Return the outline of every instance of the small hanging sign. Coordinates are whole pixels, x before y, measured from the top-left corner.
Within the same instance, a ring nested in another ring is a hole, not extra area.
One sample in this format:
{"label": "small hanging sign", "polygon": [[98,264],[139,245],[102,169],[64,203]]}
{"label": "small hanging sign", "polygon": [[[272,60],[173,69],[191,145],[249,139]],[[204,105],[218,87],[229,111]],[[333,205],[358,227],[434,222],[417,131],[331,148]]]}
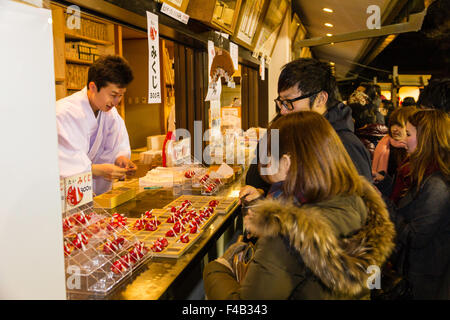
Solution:
{"label": "small hanging sign", "polygon": [[[208,42],[208,75],[210,75],[211,68],[213,60],[215,56],[215,51],[214,42],[210,40]],[[211,82],[211,76],[209,76],[209,82]]]}
{"label": "small hanging sign", "polygon": [[238,60],[238,45],[232,42],[230,42],[230,55],[233,62],[234,69],[237,70],[239,69]]}
{"label": "small hanging sign", "polygon": [[186,14],[169,5],[165,3],[164,2],[161,8],[161,12],[185,24],[187,24],[189,20],[189,15]]}
{"label": "small hanging sign", "polygon": [[208,86],[208,90],[207,95],[205,101],[209,101],[220,100],[221,92],[222,88],[221,79],[219,78],[220,79],[216,82],[210,82]]}
{"label": "small hanging sign", "polygon": [[149,48],[149,89],[148,102],[149,104],[156,103],[161,103],[160,69],[159,44],[159,35],[158,16],[154,14],[147,11],[148,42]]}
{"label": "small hanging sign", "polygon": [[265,79],[265,58],[262,56],[260,60],[260,66],[259,71],[261,79],[263,82]]}

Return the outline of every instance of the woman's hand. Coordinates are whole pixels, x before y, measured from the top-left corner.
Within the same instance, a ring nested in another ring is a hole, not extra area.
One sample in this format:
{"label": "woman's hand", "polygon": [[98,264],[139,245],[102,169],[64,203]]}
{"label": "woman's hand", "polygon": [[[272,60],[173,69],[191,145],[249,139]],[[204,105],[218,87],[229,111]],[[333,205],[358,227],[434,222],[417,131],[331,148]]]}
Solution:
{"label": "woman's hand", "polygon": [[385,176],[377,172],[372,172],[372,174],[374,182],[378,182],[384,180]]}
{"label": "woman's hand", "polygon": [[241,189],[239,195],[240,201],[239,199],[239,204],[242,204],[243,201],[248,202],[250,202],[259,198],[263,196],[265,192],[261,189],[256,189],[255,187],[248,185],[247,185],[242,188]]}

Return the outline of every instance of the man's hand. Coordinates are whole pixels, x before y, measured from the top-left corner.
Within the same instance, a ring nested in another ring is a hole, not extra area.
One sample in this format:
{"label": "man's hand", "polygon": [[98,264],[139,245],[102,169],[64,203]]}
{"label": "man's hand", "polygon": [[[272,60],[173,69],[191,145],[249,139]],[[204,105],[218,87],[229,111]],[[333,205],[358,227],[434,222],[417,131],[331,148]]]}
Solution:
{"label": "man's hand", "polygon": [[244,201],[248,203],[263,196],[265,192],[261,189],[256,189],[255,187],[248,185],[247,185],[242,188],[241,189],[239,194],[240,204]]}
{"label": "man's hand", "polygon": [[115,165],[121,168],[123,168],[127,170],[126,174],[129,175],[134,175],[134,174],[136,171],[136,166],[131,160],[124,156],[121,156],[117,158],[115,162]]}
{"label": "man's hand", "polygon": [[119,179],[124,177],[127,173],[127,169],[121,168],[113,164],[93,164],[92,167],[92,172],[93,176],[100,176],[107,180],[112,181],[115,179]]}

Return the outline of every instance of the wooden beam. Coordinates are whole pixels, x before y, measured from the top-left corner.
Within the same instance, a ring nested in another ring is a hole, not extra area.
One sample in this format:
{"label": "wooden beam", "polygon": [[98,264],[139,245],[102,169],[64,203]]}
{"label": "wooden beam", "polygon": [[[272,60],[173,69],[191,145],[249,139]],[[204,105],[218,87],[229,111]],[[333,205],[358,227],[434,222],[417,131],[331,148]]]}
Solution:
{"label": "wooden beam", "polygon": [[[187,26],[160,12],[158,8],[161,5],[157,2],[140,0],[134,2],[142,2],[145,9],[159,16],[159,20],[160,36],[167,39],[174,40],[185,45],[202,49],[207,49],[207,41],[211,39],[211,35],[215,31],[197,32],[190,27],[191,25]],[[129,10],[103,0],[53,0],[53,2],[68,3],[77,5],[82,8],[95,12],[100,16],[106,18],[112,18],[123,23],[133,26],[143,31],[147,31],[147,20],[145,14],[138,14]],[[239,62],[245,62],[255,67],[259,66],[259,60],[252,57],[252,52],[242,46],[239,50]],[[223,43],[224,47],[229,47],[229,39],[223,39]],[[195,24],[194,20],[190,23]]]}
{"label": "wooden beam", "polygon": [[319,37],[308,39],[303,40],[296,43],[294,50],[298,50],[303,47],[310,47],[314,46],[327,45],[333,43],[352,41],[384,36],[394,34],[400,34],[402,33],[420,31],[426,12],[426,10],[421,12],[410,16],[410,21],[381,27],[380,29],[370,29],[364,30],[343,34],[336,35],[329,37]]}

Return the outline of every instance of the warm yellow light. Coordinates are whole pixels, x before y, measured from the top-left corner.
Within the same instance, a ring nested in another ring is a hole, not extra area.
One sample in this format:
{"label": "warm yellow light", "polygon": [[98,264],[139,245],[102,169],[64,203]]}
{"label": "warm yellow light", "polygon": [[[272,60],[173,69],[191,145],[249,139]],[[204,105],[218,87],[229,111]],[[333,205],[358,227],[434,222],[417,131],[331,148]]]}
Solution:
{"label": "warm yellow light", "polygon": [[234,197],[238,198],[239,196],[240,190],[235,190],[231,192],[229,196],[230,197]]}
{"label": "warm yellow light", "polygon": [[329,23],[325,23],[324,25],[328,27],[333,27],[333,24]]}
{"label": "warm yellow light", "polygon": [[333,66],[336,64],[334,62],[330,62],[330,65]]}
{"label": "warm yellow light", "polygon": [[331,33],[327,33],[326,36],[331,37],[333,35]]}
{"label": "warm yellow light", "polygon": [[400,88],[398,94],[401,100],[403,101],[404,98],[410,96],[414,98],[417,102],[420,93],[420,89],[417,87],[408,86],[404,86]]}
{"label": "warm yellow light", "polygon": [[381,91],[381,93],[387,100],[391,100],[391,91]]}
{"label": "warm yellow light", "polygon": [[331,13],[333,13],[333,10],[329,8],[323,8],[323,11]]}

